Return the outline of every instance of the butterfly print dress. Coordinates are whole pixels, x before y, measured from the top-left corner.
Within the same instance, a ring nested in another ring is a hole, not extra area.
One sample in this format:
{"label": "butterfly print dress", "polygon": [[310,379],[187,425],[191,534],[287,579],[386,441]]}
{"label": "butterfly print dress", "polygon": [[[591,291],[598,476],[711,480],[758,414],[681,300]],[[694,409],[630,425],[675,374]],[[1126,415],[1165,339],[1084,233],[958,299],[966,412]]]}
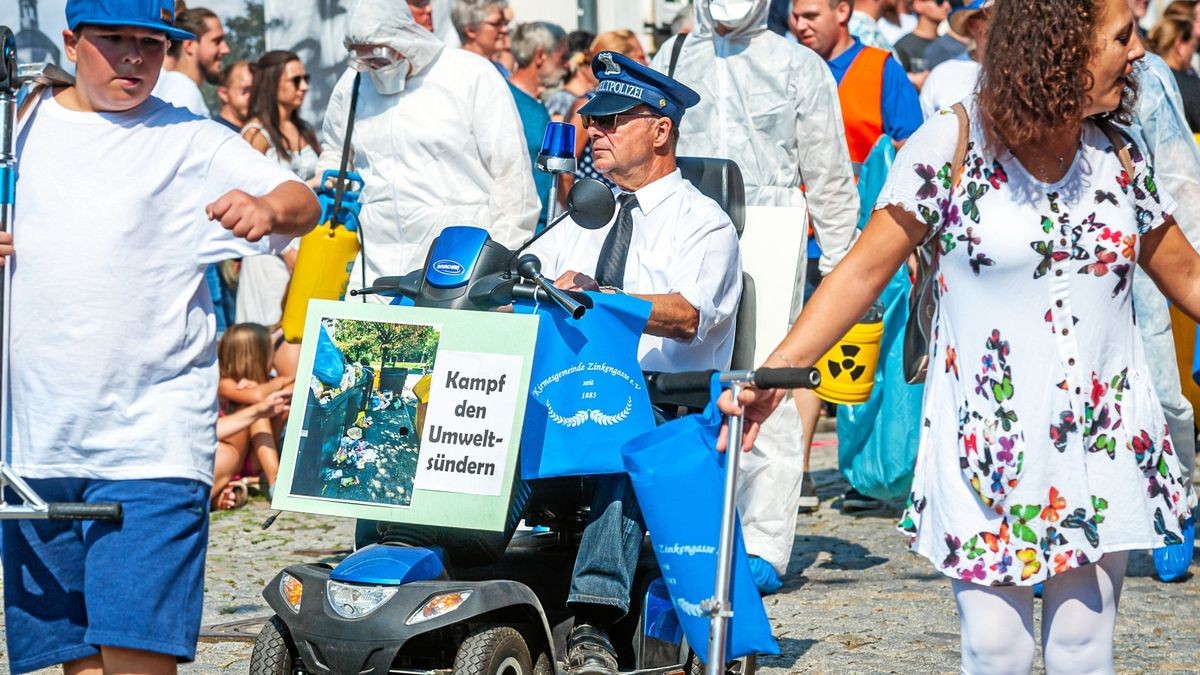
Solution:
{"label": "butterfly print dress", "polygon": [[939,298],[924,401],[920,448],[910,497],[900,529],[911,537],[912,548],[932,561],[947,576],[986,585],[1029,585],[1098,559],[1104,552],[1153,548],[1177,542],[1187,500],[1181,472],[1147,368],[1130,292],[1142,235],[1164,223],[1176,204],[1155,185],[1152,167],[1136,148],[1130,148],[1136,175],[1128,176],[1106,135],[1091,122],[1085,123],[1081,148],[1063,179],[1053,185],[1036,181],[1009,152],[988,153],[973,101],[968,99],[972,137],[959,183],[952,187],[950,164],[957,140],[957,117],[947,110],[929,120],[901,150],[875,208],[896,204],[932,228],[939,251],[937,286]]}

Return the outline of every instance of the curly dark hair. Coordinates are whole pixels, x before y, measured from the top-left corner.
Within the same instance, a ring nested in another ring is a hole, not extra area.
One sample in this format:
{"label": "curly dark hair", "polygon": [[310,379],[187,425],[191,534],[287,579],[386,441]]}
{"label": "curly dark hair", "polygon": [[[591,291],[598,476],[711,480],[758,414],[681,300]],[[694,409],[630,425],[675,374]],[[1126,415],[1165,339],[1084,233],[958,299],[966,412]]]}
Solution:
{"label": "curly dark hair", "polygon": [[[1093,83],[1087,68],[1093,49],[1096,27],[1102,19],[1105,0],[1000,0],[993,8],[979,83],[980,112],[989,141],[997,141],[1009,149],[1041,141],[1072,128],[1087,105],[1086,92]],[[1125,124],[1131,121],[1137,95],[1136,78],[1129,78],[1117,109],[1094,116]]]}

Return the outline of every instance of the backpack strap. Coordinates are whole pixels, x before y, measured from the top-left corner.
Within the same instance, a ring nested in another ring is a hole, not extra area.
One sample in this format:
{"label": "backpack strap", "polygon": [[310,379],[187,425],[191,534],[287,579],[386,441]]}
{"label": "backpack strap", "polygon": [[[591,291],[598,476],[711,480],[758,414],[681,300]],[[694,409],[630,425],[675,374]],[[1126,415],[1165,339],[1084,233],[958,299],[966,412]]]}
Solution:
{"label": "backpack strap", "polygon": [[1132,180],[1134,176],[1134,169],[1129,148],[1129,141],[1123,134],[1119,132],[1110,120],[1106,119],[1099,119],[1096,123],[1109,140],[1121,163],[1128,177]]}
{"label": "backpack strap", "polygon": [[668,77],[674,78],[674,74],[681,51],[688,33],[681,33],[675,36],[675,41],[673,44],[668,67]]}
{"label": "backpack strap", "polygon": [[969,142],[970,124],[967,111],[960,101],[951,107],[958,119],[958,136],[957,145],[953,156],[951,168],[952,186],[957,186],[960,182],[965,162],[965,157]]}
{"label": "backpack strap", "polygon": [[19,106],[16,117],[16,122],[20,125],[31,113],[38,105],[43,94],[47,88],[47,85],[41,84],[34,84],[26,94],[24,99]]}

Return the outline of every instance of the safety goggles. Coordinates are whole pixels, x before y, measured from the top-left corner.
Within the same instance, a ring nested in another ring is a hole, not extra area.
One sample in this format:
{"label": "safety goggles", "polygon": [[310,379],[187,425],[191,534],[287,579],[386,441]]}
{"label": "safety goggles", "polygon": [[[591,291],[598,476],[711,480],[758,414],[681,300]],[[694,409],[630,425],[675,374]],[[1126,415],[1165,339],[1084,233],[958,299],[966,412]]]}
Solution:
{"label": "safety goggles", "polygon": [[609,131],[613,130],[621,124],[622,119],[626,120],[636,118],[657,118],[661,115],[650,113],[618,113],[620,114],[598,115],[581,115],[581,120],[585,129],[589,129],[594,126],[602,130]]}
{"label": "safety goggles", "polygon": [[304,74],[302,75],[297,75],[289,78],[291,82],[295,88],[299,88],[302,82],[306,84],[310,83],[312,77],[308,74]]}
{"label": "safety goggles", "polygon": [[387,46],[380,45],[369,48],[362,47],[351,49],[350,54],[351,66],[358,71],[376,70],[390,66],[402,59],[402,55],[396,50]]}

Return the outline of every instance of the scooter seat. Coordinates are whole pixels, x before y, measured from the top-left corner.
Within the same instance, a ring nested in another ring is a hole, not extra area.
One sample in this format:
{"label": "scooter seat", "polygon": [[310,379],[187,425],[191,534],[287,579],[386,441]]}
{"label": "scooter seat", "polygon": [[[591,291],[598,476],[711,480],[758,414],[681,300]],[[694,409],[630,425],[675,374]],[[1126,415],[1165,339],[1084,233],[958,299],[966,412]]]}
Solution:
{"label": "scooter seat", "polygon": [[351,583],[381,585],[399,585],[411,582],[438,579],[444,575],[444,566],[438,551],[427,548],[374,544],[358,550],[341,562],[330,574],[330,580]]}

